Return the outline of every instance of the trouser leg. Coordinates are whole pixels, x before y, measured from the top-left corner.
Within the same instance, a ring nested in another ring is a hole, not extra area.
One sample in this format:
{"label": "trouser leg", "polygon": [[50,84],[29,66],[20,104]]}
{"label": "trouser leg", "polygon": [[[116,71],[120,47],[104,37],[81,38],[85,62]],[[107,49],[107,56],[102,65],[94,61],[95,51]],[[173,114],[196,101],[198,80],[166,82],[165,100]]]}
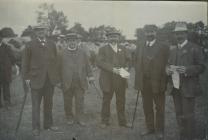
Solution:
{"label": "trouser leg", "polygon": [[72,92],[75,92],[71,89],[69,89],[65,92],[64,93],[64,107],[65,113],[67,120],[72,120],[73,118],[72,106],[73,102],[73,97],[74,93]]}
{"label": "trouser leg", "polygon": [[144,87],[142,93],[141,91],[142,95],[143,107],[145,117],[146,125],[148,130],[154,130],[154,118],[153,103],[153,95],[150,82],[148,81],[150,80],[144,80]]}
{"label": "trouser leg", "polygon": [[184,129],[185,131],[184,124],[183,110],[182,97],[180,91],[179,91],[175,89],[174,89],[173,93],[172,96],[173,94],[173,99],[175,108],[177,123],[178,123],[180,136],[181,140],[183,140],[185,134]]}
{"label": "trouser leg", "polygon": [[164,114],[165,106],[165,97],[164,93],[158,93],[160,94],[155,94],[153,95],[154,97],[155,106],[156,110],[156,120],[155,118],[156,122],[156,130],[162,132],[164,131],[164,120],[165,112]]}
{"label": "trouser leg", "polygon": [[118,90],[115,92],[116,96],[116,106],[117,110],[118,118],[119,125],[126,125],[125,109],[125,89],[121,89],[119,90]]}
{"label": "trouser leg", "polygon": [[74,95],[75,93],[75,107],[76,117],[77,121],[81,121],[85,118],[83,118],[83,114],[84,110],[83,112],[84,108],[84,90],[80,88],[76,88],[75,91]]}
{"label": "trouser leg", "polygon": [[35,89],[31,89],[32,106],[32,128],[35,129],[40,129],[40,103],[41,105],[42,93],[41,95],[40,90]]}
{"label": "trouser leg", "polygon": [[113,96],[113,92],[104,92],[103,90],[103,95],[102,108],[101,113],[102,123],[104,123],[108,124],[109,123],[110,113],[110,104]]}
{"label": "trouser leg", "polygon": [[10,95],[10,82],[4,82],[3,85],[3,95],[5,104],[7,105],[11,103],[10,98],[11,98]]}
{"label": "trouser leg", "polygon": [[187,139],[190,140],[194,139],[195,137],[195,117],[194,110],[195,102],[195,98],[188,98],[184,97],[182,98],[183,106],[183,113],[185,124],[185,134]]}
{"label": "trouser leg", "polygon": [[42,91],[44,96],[42,97],[44,97],[43,112],[44,120],[43,118],[44,122],[44,128],[46,129],[50,128],[53,124],[52,107],[53,109],[53,96],[54,88],[49,81],[50,80],[46,81],[45,85],[44,86],[43,91]]}
{"label": "trouser leg", "polygon": [[2,106],[2,97],[1,99],[2,93],[2,85],[0,81],[0,109]]}

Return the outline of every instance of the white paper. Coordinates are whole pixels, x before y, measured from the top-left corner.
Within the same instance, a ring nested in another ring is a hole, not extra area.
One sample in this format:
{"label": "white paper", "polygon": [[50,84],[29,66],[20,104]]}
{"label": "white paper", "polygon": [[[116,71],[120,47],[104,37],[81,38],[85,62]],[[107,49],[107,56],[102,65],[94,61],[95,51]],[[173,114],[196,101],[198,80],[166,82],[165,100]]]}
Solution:
{"label": "white paper", "polygon": [[126,70],[124,68],[120,68],[120,76],[123,78],[128,79],[130,77],[130,73]]}
{"label": "white paper", "polygon": [[173,72],[172,76],[172,80],[174,88],[179,89],[180,85],[180,75],[177,70],[178,66],[171,65],[170,67],[172,72]]}

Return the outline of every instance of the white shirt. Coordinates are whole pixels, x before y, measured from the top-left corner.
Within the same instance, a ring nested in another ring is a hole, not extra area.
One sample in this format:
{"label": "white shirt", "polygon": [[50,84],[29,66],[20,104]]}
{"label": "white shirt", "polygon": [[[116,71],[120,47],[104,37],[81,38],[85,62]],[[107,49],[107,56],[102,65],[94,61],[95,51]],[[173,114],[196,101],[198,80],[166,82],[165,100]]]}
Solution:
{"label": "white shirt", "polygon": [[183,48],[188,42],[187,38],[183,43],[177,45],[181,48]]}
{"label": "white shirt", "polygon": [[114,44],[110,44],[111,48],[115,51],[113,52],[116,52],[117,54],[118,50],[117,44],[113,45]]}
{"label": "white shirt", "polygon": [[155,39],[151,41],[146,41],[146,46],[151,46],[149,47],[153,46],[156,41],[156,39]]}

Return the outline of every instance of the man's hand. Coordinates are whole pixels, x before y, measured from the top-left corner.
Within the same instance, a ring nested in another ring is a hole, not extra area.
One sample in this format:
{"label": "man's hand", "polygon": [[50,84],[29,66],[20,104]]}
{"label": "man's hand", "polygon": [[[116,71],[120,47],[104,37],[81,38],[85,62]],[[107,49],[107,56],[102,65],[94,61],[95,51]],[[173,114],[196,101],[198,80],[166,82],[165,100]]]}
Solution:
{"label": "man's hand", "polygon": [[171,66],[167,66],[165,70],[166,70],[166,74],[170,76],[171,74],[172,76],[173,72],[170,67]]}
{"label": "man's hand", "polygon": [[120,75],[120,68],[113,68],[113,73]]}
{"label": "man's hand", "polygon": [[177,71],[181,74],[185,74],[186,72],[186,67],[184,66],[179,66],[177,69]]}
{"label": "man's hand", "polygon": [[89,84],[93,84],[95,80],[96,79],[92,76],[88,78],[89,82]]}

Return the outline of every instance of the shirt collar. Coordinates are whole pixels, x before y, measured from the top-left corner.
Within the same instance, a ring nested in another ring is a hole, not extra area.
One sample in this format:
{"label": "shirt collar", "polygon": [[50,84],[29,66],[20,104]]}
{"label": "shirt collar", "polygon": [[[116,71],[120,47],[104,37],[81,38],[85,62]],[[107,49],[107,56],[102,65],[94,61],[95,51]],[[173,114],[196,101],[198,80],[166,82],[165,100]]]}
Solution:
{"label": "shirt collar", "polygon": [[70,51],[75,51],[79,48],[78,47],[72,48],[68,47],[66,48]]}
{"label": "shirt collar", "polygon": [[155,39],[151,41],[146,41],[146,46],[151,46],[149,47],[153,46],[156,41],[156,39]]}
{"label": "shirt collar", "polygon": [[183,43],[177,45],[181,47],[179,48],[183,48],[188,42],[187,38]]}
{"label": "shirt collar", "polygon": [[117,44],[114,45],[110,43],[109,45],[110,45],[113,50],[117,53],[118,49]]}

